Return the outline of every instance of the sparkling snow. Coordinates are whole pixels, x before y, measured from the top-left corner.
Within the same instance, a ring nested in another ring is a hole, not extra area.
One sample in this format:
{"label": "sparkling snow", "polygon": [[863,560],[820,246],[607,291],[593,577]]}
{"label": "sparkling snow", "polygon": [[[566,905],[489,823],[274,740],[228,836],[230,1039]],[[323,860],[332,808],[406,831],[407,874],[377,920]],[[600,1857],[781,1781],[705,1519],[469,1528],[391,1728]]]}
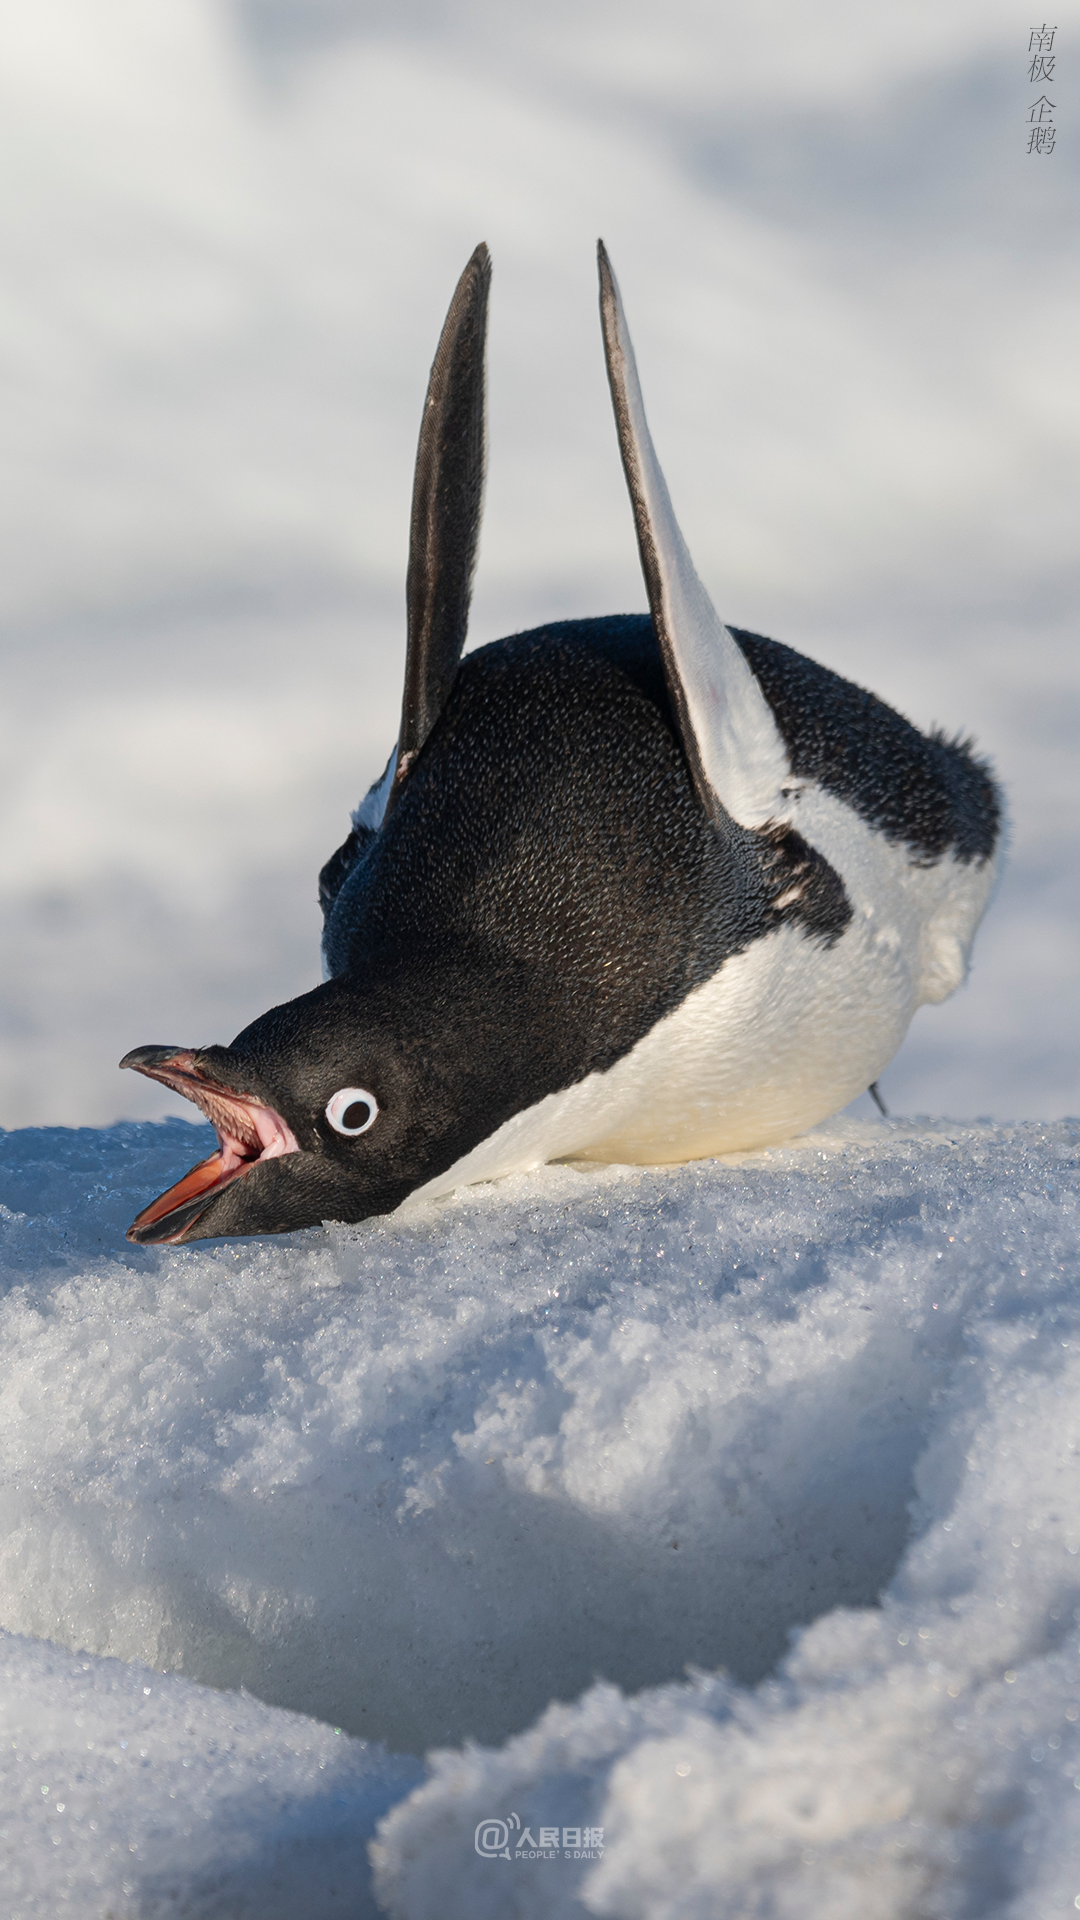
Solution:
{"label": "sparkling snow", "polygon": [[0,1870],[6,1920],[70,1914],[80,1920],[137,1913],[141,1919],[182,1913],[236,1920],[296,1920],[307,1914],[354,1920],[373,1912],[365,1848],[378,1815],[413,1785],[422,1771],[417,1762],[390,1758],[319,1723],[288,1715],[236,1694],[222,1694],[152,1671],[0,1635]]}
{"label": "sparkling snow", "polygon": [[[337,1914],[365,1893],[364,1841],[393,1800],[375,1852],[375,1890],[389,1912],[406,1916],[613,1915],[1038,1916],[1067,1911],[1080,1891],[1080,1426],[1080,1325],[1076,1241],[1079,1127],[861,1123],[845,1117],[788,1149],[674,1170],[553,1168],[362,1226],[190,1249],[129,1249],[120,1236],[134,1209],[200,1151],[203,1132],[182,1122],[0,1135],[2,1213],[0,1626],[51,1642],[6,1640],[2,1862],[26,1914],[230,1913]],[[523,1858],[517,1840],[542,1828],[605,1832],[594,1859]],[[510,1859],[477,1854],[475,1828],[504,1821]],[[408,1759],[435,1747],[424,1786]]]}

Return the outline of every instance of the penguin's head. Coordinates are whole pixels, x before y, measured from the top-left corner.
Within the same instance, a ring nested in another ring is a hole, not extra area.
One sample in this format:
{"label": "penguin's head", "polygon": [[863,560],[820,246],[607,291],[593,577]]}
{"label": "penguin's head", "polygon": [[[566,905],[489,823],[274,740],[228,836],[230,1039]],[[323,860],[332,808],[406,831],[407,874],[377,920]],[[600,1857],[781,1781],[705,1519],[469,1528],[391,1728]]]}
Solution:
{"label": "penguin's head", "polygon": [[[331,1219],[353,1221],[394,1209],[406,1195],[452,1164],[518,1104],[509,1088],[520,1086],[529,998],[517,969],[458,954],[454,964],[435,954],[393,967],[392,978],[365,984],[334,980],[258,1018],[227,1047],[182,1048],[150,1046],[135,1049],[122,1062],[193,1100],[217,1131],[218,1149],[140,1213],[127,1234],[134,1242],[176,1244],[208,1237],[289,1231]],[[461,1010],[474,1005],[477,968],[485,981],[484,1031],[471,1032]]]}

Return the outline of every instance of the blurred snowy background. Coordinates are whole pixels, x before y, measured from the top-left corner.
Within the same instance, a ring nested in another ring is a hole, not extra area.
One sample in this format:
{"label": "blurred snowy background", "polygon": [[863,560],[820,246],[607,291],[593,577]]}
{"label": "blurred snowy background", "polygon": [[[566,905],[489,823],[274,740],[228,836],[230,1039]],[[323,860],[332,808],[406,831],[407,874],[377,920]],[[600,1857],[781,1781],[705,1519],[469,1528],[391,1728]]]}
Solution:
{"label": "blurred snowy background", "polygon": [[228,1040],[249,1018],[317,978],[316,873],[394,738],[403,655],[403,588],[412,458],[427,369],[455,275],[481,236],[492,246],[491,460],[472,641],[545,619],[644,605],[602,370],[592,250],[603,233],[623,283],[656,439],[689,542],[723,615],[811,652],[927,723],[972,729],[1008,783],[1013,861],[957,1001],[922,1013],[883,1086],[894,1111],[1053,1116],[1080,1109],[1080,1041],[1072,1000],[1080,911],[1072,769],[1080,715],[1080,655],[1075,644],[1078,287],[1076,77],[1053,156],[1026,155],[1028,20],[998,0],[748,9],[715,0],[551,0],[543,9],[475,0],[34,0],[0,23],[0,345],[5,457],[0,485],[2,1124],[105,1122],[180,1105],[114,1067],[136,1042]]}

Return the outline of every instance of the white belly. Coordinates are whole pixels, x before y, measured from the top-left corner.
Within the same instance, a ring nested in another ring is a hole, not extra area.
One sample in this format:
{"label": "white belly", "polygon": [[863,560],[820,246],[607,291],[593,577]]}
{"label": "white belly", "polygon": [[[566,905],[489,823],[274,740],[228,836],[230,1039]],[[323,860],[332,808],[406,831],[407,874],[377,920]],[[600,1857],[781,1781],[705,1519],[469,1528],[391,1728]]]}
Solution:
{"label": "white belly", "polygon": [[657,1024],[614,1066],[523,1110],[411,1198],[428,1198],[473,1181],[491,1179],[560,1158],[665,1164],[773,1144],[815,1125],[867,1088],[892,1058],[918,1005],[946,998],[964,978],[970,945],[994,882],[993,862],[963,865],[949,856],[930,868],[913,865],[906,849],[889,846],[842,802],[809,786],[791,801],[787,817],[842,875],[853,911],[851,923],[834,947],[824,948],[791,925],[782,926],[724,963],[718,973]]}

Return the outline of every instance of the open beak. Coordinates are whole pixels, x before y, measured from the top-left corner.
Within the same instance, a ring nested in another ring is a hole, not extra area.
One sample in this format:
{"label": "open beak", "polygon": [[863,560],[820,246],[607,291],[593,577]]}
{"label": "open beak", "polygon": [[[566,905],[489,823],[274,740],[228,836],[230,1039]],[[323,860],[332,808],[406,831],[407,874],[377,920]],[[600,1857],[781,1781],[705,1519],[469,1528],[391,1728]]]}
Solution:
{"label": "open beak", "polygon": [[295,1136],[281,1116],[253,1096],[228,1087],[209,1075],[193,1051],[161,1046],[146,1046],[127,1053],[119,1067],[134,1069],[172,1088],[196,1104],[215,1128],[219,1142],[217,1151],[201,1162],[136,1217],[125,1237],[136,1243],[172,1244],[180,1240],[217,1194],[265,1160],[300,1151]]}

